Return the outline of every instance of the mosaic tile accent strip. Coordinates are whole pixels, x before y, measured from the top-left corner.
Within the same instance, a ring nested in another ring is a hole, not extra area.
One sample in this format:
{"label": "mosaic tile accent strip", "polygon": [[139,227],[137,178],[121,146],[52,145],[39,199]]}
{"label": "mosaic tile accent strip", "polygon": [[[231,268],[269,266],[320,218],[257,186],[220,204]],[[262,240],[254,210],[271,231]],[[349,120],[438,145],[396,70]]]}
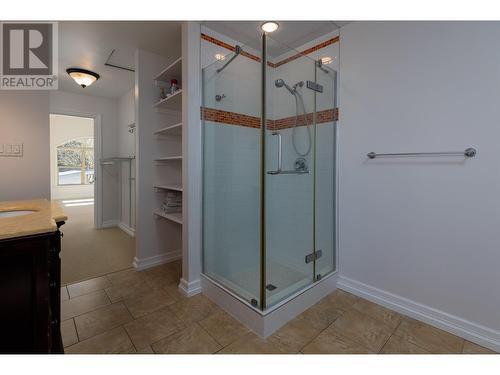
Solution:
{"label": "mosaic tile accent strip", "polygon": [[[260,128],[261,121],[260,117],[251,116],[243,114],[204,107],[200,108],[201,115],[201,119],[204,120],[231,125],[255,128]],[[295,116],[274,120],[267,120],[267,129],[272,130],[281,130],[293,127],[295,123]],[[339,113],[337,108],[320,111],[316,113],[317,124],[327,123],[338,120]],[[313,124],[313,113],[308,113],[306,116],[302,115],[298,117],[297,126],[302,126],[306,125],[305,119],[308,125]]]}
{"label": "mosaic tile accent strip", "polygon": [[260,128],[261,118],[238,113],[234,112],[225,111],[206,107],[201,107],[201,119],[214,122],[247,127],[256,128]]}
{"label": "mosaic tile accent strip", "polygon": [[316,45],[298,53],[278,62],[274,64],[276,68],[277,67],[278,67],[306,55],[326,47],[339,41],[339,37],[337,36]]}
{"label": "mosaic tile accent strip", "polygon": [[[268,66],[275,68],[306,55],[328,46],[335,43],[339,41],[339,37],[336,36],[296,54],[289,57],[276,63],[269,61],[267,63]],[[235,47],[229,44],[219,40],[206,34],[202,33],[200,38],[209,42],[227,49],[233,52],[235,51]],[[255,61],[259,62],[261,61],[260,57],[256,56],[245,51],[241,51],[241,55],[251,59]]]}
{"label": "mosaic tile accent strip", "polygon": [[[321,124],[336,121],[338,121],[338,108],[334,108],[336,109],[331,109],[320,111],[316,113],[316,123]],[[280,130],[290,128],[294,126],[295,122],[295,116],[279,119],[272,121],[271,125],[268,121],[268,129],[275,130]],[[307,113],[306,116],[302,115],[298,117],[297,122],[297,126],[305,126],[307,120],[307,124],[310,125],[313,123],[313,113]]]}
{"label": "mosaic tile accent strip", "polygon": [[[235,51],[235,47],[229,44],[212,37],[208,35],[202,33],[201,35],[201,39],[203,39],[209,42],[217,45],[227,49],[233,52]],[[241,51],[241,55],[251,59],[255,61],[260,62],[261,60],[259,57],[249,53],[245,51]]]}

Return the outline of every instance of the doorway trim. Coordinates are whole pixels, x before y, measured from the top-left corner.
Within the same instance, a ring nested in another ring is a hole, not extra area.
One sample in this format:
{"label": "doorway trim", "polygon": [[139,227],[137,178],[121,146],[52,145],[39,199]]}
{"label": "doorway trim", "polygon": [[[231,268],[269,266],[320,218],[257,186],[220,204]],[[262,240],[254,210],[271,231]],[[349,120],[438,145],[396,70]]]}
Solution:
{"label": "doorway trim", "polygon": [[94,121],[94,166],[95,170],[94,199],[94,225],[96,229],[102,229],[102,171],[100,163],[102,156],[102,115],[93,113],[84,112],[65,109],[52,109],[49,114],[63,115],[77,117],[92,118]]}

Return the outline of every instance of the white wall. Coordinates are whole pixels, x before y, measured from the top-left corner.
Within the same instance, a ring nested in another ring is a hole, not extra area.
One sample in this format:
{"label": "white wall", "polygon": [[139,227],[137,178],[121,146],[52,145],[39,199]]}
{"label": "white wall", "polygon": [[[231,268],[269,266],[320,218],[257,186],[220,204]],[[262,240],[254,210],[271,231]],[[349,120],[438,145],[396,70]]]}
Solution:
{"label": "white wall", "polygon": [[78,117],[74,116],[56,115],[50,114],[50,167],[51,189],[51,199],[87,198],[94,196],[94,185],[58,185],[57,156],[57,146],[65,143],[71,140],[84,137],[94,137],[94,120],[91,118]]}
{"label": "white wall", "polygon": [[45,91],[0,91],[0,143],[17,142],[24,144],[23,157],[0,157],[0,201],[42,198],[50,199],[49,138],[49,94]]}
{"label": "white wall", "polygon": [[[118,156],[123,157],[135,156],[135,146],[136,132],[130,133],[130,129],[129,125],[135,124],[135,96],[134,87],[118,99],[118,119],[117,134],[119,142],[118,147]],[[135,176],[135,160],[131,160],[131,164],[132,171],[130,174],[128,162],[122,162],[121,166],[120,191],[120,212],[119,217],[120,223],[133,232],[135,225],[135,180],[129,186],[129,173],[133,179]],[[131,188],[131,195],[128,193]],[[129,198],[133,204],[130,204]]]}
{"label": "white wall", "polygon": [[[471,338],[477,333],[475,341],[500,349],[500,299],[498,295],[500,284],[500,171],[499,167],[500,117],[500,51],[498,47],[499,23],[455,22],[430,23],[414,22],[354,22],[341,29],[340,182],[340,271],[347,284],[398,301],[403,305],[418,307],[428,319],[433,314],[439,318],[433,323]],[[468,161],[461,157],[454,157],[366,160],[367,152],[444,151],[462,150],[472,146],[478,149],[478,156]]]}
{"label": "white wall", "polygon": [[[50,112],[53,113],[80,115],[86,116],[101,115],[102,153],[102,158],[118,156],[118,109],[117,100],[108,98],[87,95],[83,95],[60,91],[55,91],[50,93]],[[119,169],[115,166],[102,166],[102,216],[103,223],[110,222],[116,222],[119,217]]]}

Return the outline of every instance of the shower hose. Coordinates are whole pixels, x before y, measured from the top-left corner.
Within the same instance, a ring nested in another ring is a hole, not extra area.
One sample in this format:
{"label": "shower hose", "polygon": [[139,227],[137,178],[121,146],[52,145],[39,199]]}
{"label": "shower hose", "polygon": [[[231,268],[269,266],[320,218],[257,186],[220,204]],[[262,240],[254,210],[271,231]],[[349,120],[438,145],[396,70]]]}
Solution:
{"label": "shower hose", "polygon": [[[298,155],[304,157],[308,155],[311,151],[312,143],[311,131],[308,125],[307,119],[307,115],[305,106],[304,101],[300,93],[296,91],[296,95],[294,95],[295,99],[296,109],[296,113],[295,120],[292,132],[292,144],[295,151]],[[299,112],[299,102],[300,102],[304,116],[304,120],[307,132],[308,139],[308,143],[307,149],[305,153],[301,153],[298,149],[296,142],[296,130],[298,122]]]}

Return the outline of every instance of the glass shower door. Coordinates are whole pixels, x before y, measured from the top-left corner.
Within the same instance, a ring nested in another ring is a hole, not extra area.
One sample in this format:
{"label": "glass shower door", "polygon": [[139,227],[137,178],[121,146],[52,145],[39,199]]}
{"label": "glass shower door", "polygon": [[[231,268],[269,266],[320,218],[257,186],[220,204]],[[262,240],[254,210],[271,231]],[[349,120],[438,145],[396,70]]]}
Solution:
{"label": "glass shower door", "polygon": [[293,294],[314,282],[315,245],[314,240],[314,198],[315,186],[314,169],[315,139],[314,108],[314,91],[307,87],[307,82],[315,79],[315,61],[267,36],[266,41],[267,58],[265,84],[266,93],[265,110],[266,119],[265,136],[264,201],[265,223],[265,274],[264,287],[266,308],[273,307]]}
{"label": "glass shower door", "polygon": [[337,73],[334,69],[330,68],[330,64],[324,64],[318,59],[315,64],[315,80],[317,91],[315,91],[315,121],[316,125],[315,142],[316,147],[315,158],[315,240],[316,250],[321,252],[321,257],[317,257],[315,264],[315,279],[318,280],[336,270],[336,167],[336,149],[337,93]]}

